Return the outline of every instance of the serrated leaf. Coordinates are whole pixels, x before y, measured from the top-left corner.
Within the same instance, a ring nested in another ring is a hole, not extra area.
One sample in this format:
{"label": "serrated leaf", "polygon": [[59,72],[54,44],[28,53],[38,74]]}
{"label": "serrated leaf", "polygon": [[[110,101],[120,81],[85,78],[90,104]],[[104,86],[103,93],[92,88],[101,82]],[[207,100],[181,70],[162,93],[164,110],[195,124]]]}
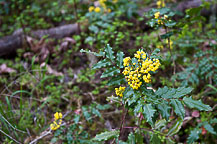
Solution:
{"label": "serrated leaf", "polygon": [[121,68],[123,68],[123,61],[124,53],[122,52],[118,52],[117,55],[117,66]]}
{"label": "serrated leaf", "polygon": [[153,117],[156,110],[153,108],[151,104],[144,104],[143,109],[143,113],[148,123],[149,121],[152,125],[153,121],[152,123],[152,117]]}
{"label": "serrated leaf", "polygon": [[170,111],[171,107],[167,104],[169,103],[165,101],[162,102],[157,105],[157,107],[160,112],[162,116],[163,117],[167,119],[165,120],[168,120],[170,116]]}
{"label": "serrated leaf", "polygon": [[115,67],[113,67],[106,69],[106,70],[101,76],[101,78],[110,77],[114,76],[115,74],[120,73],[120,70]]}
{"label": "serrated leaf", "polygon": [[112,61],[113,62],[114,62],[114,58],[115,58],[113,54],[114,54],[113,50],[112,49],[108,43],[105,48],[106,56],[106,57]]}
{"label": "serrated leaf", "polygon": [[190,96],[189,98],[185,97],[184,98],[183,100],[186,105],[191,108],[195,108],[201,111],[201,110],[210,111],[212,108],[208,105],[203,104],[201,101],[202,100],[193,100]]}
{"label": "serrated leaf", "polygon": [[132,88],[131,87],[127,87],[124,92],[123,94],[125,98],[129,98],[130,96],[134,94],[134,92]]}
{"label": "serrated leaf", "polygon": [[214,130],[214,129],[210,124],[206,123],[204,126],[205,129],[209,132],[213,134],[217,134],[216,133]]}
{"label": "serrated leaf", "polygon": [[107,140],[114,137],[118,137],[119,135],[119,130],[116,130],[112,131],[107,131],[96,135],[92,140],[97,141]]}
{"label": "serrated leaf", "polygon": [[177,121],[169,130],[167,134],[167,136],[172,136],[179,132],[179,130],[180,130],[183,123],[184,122],[180,119],[178,120]]}
{"label": "serrated leaf", "polygon": [[190,144],[199,139],[199,135],[202,131],[200,129],[196,128],[195,129],[191,131],[189,137],[187,139],[187,143],[189,143]]}
{"label": "serrated leaf", "polygon": [[183,105],[180,101],[176,99],[172,99],[170,103],[174,109],[175,113],[183,119],[184,119],[185,114],[185,110]]}
{"label": "serrated leaf", "polygon": [[174,96],[172,97],[176,98],[179,98],[188,94],[194,89],[190,87],[184,88],[186,87],[180,87],[178,88],[177,88]]}
{"label": "serrated leaf", "polygon": [[111,65],[111,62],[106,59],[100,61],[91,68],[93,69],[97,69],[109,66]]}
{"label": "serrated leaf", "polygon": [[137,105],[135,106],[134,111],[136,113],[140,112],[141,109],[143,105],[141,101],[138,101]]}
{"label": "serrated leaf", "polygon": [[123,75],[119,75],[115,77],[113,77],[109,80],[107,84],[109,85],[107,86],[115,85],[119,85],[124,82],[125,82],[125,79]]}
{"label": "serrated leaf", "polygon": [[177,98],[183,97],[185,95],[191,92],[193,89],[189,87],[189,88],[182,87],[176,88],[169,88],[165,86],[164,88],[159,88],[156,92],[155,94],[158,95],[158,96],[166,99]]}
{"label": "serrated leaf", "polygon": [[99,56],[104,57],[105,56],[105,52],[98,52],[100,53],[93,52],[89,50],[87,50],[81,49],[80,52],[83,53],[88,53],[96,55],[94,56],[98,56],[101,57]]}

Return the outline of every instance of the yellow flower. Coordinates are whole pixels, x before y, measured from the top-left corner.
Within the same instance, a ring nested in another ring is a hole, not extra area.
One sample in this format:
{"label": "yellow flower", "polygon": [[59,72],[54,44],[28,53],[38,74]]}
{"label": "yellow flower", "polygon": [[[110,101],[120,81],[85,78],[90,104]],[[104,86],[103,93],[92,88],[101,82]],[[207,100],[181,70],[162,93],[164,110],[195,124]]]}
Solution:
{"label": "yellow flower", "polygon": [[99,8],[101,7],[97,7],[93,10],[97,13],[99,13],[101,9]]}
{"label": "yellow flower", "polygon": [[110,7],[109,9],[108,7],[107,12],[110,13],[111,11]]}
{"label": "yellow flower", "polygon": [[60,113],[56,112],[54,115],[54,119],[55,121],[59,119],[62,119],[62,113]]}
{"label": "yellow flower", "polygon": [[158,24],[161,25],[159,24],[163,25],[163,21],[162,20],[158,20]]}
{"label": "yellow flower", "polygon": [[62,123],[62,113],[60,113],[56,112],[54,115],[54,120],[52,124],[50,124],[51,131],[52,130],[57,130],[60,126]]}
{"label": "yellow flower", "polygon": [[124,87],[120,86],[119,88],[115,88],[116,94],[118,96],[123,97],[123,92],[124,92],[126,87]]}
{"label": "yellow flower", "polygon": [[161,8],[161,1],[159,1],[161,0],[157,1],[157,3],[156,3],[158,8]]}
{"label": "yellow flower", "polygon": [[[173,49],[173,42],[170,38],[170,49]],[[169,43],[167,38],[166,41],[167,45]]]}
{"label": "yellow flower", "polygon": [[167,19],[169,17],[166,15],[164,15],[164,19]]}
{"label": "yellow flower", "polygon": [[89,8],[89,12],[91,12],[96,8],[94,6],[90,6]]}
{"label": "yellow flower", "polygon": [[160,15],[160,12],[156,12],[154,15],[156,19],[158,19]]}
{"label": "yellow flower", "polygon": [[131,59],[130,57],[127,57],[123,59],[124,64],[122,65],[127,66],[128,66]]}
{"label": "yellow flower", "polygon": [[156,3],[158,8],[165,7],[165,3],[164,0],[158,0],[157,3]]}

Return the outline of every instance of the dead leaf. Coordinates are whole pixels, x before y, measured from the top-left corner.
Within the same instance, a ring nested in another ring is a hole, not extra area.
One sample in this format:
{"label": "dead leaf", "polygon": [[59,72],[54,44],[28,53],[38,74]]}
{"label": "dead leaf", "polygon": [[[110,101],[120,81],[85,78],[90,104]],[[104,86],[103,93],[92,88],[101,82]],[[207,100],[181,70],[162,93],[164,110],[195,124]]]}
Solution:
{"label": "dead leaf", "polygon": [[0,74],[5,73],[12,73],[17,71],[13,69],[8,67],[7,66],[6,64],[2,64],[1,66],[0,64]]}

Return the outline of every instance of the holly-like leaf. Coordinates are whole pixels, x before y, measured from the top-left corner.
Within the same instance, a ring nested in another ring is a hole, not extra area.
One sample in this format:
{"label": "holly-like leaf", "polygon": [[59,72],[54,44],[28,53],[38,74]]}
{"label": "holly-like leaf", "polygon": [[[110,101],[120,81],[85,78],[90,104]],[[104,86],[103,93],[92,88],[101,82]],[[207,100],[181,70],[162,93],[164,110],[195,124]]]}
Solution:
{"label": "holly-like leaf", "polygon": [[115,74],[120,73],[120,70],[115,67],[113,67],[106,69],[106,70],[101,76],[101,78],[110,77],[114,76]]}
{"label": "holly-like leaf", "polygon": [[108,43],[105,48],[106,56],[106,57],[112,61],[113,62],[114,62],[114,58],[115,58],[113,54],[114,54],[113,50],[112,49]]}
{"label": "holly-like leaf", "polygon": [[100,141],[104,140],[105,141],[114,137],[118,137],[119,135],[119,130],[116,130],[112,131],[107,131],[96,135],[92,140],[96,141]]}
{"label": "holly-like leaf", "polygon": [[106,59],[100,61],[91,68],[93,69],[97,69],[109,66],[111,65],[111,62]]}
{"label": "holly-like leaf", "polygon": [[156,110],[153,108],[151,104],[144,104],[143,109],[143,113],[148,123],[149,121],[152,125],[152,117],[153,117]]}
{"label": "holly-like leaf", "polygon": [[109,80],[107,84],[110,86],[113,85],[119,85],[124,82],[125,82],[125,79],[123,75],[119,75],[115,77],[114,77]]}
{"label": "holly-like leaf", "polygon": [[198,128],[195,128],[195,129],[191,131],[189,137],[187,139],[187,143],[189,143],[190,144],[199,139],[199,134],[203,131]]}
{"label": "holly-like leaf", "polygon": [[183,123],[184,122],[180,119],[178,120],[177,120],[175,124],[170,128],[167,134],[167,136],[172,136],[179,132],[179,130],[180,130]]}
{"label": "holly-like leaf", "polygon": [[212,108],[208,105],[203,104],[201,101],[202,100],[193,100],[190,96],[189,98],[185,97],[184,98],[183,100],[186,105],[191,108],[195,108],[201,111],[201,110],[210,111],[211,109]]}
{"label": "holly-like leaf", "polygon": [[180,87],[178,88],[177,88],[175,93],[173,97],[174,98],[179,98],[184,96],[190,93],[190,92],[194,89],[190,87],[184,88],[186,87]]}
{"label": "holly-like leaf", "polygon": [[167,119],[165,120],[168,120],[170,116],[170,111],[171,107],[167,104],[169,103],[165,101],[163,101],[157,105],[157,107],[160,112],[162,116],[163,117]]}
{"label": "holly-like leaf", "polygon": [[185,115],[185,110],[183,104],[177,99],[172,99],[170,103],[174,109],[176,114],[182,118],[183,120]]}
{"label": "holly-like leaf", "polygon": [[123,68],[123,61],[124,53],[122,52],[118,52],[117,55],[117,66],[121,68]]}
{"label": "holly-like leaf", "polygon": [[180,98],[190,93],[193,89],[189,87],[187,88],[183,87],[175,88],[169,88],[165,86],[164,88],[159,88],[156,92],[157,95],[161,97],[166,99],[175,98]]}

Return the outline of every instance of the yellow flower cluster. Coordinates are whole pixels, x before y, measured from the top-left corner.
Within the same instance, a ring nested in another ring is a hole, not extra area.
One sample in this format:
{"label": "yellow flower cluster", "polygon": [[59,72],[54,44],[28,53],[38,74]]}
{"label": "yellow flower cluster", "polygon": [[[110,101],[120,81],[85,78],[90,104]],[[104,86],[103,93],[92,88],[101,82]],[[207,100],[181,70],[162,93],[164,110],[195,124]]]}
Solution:
{"label": "yellow flower cluster", "polygon": [[99,13],[101,11],[100,7],[96,7],[96,9],[94,6],[90,6],[89,8],[89,12],[96,11],[94,12]]}
{"label": "yellow flower cluster", "polygon": [[52,124],[50,124],[51,131],[52,130],[57,130],[60,126],[62,123],[62,113],[60,113],[56,112],[54,115],[54,120]]}
{"label": "yellow flower cluster", "polygon": [[[106,12],[110,13],[111,11],[111,10],[109,7],[108,9],[105,3],[107,0],[99,0],[99,3],[102,8],[103,8],[104,12]],[[92,7],[89,7],[89,12],[96,11],[94,12],[99,13],[101,11],[100,7],[96,7],[96,9],[94,6],[90,6]],[[118,2],[118,0],[114,0],[111,2],[116,3]]]}
{"label": "yellow flower cluster", "polygon": [[142,84],[142,80],[146,83],[150,83],[151,79],[151,74],[149,73],[150,71],[154,72],[159,68],[160,64],[160,63],[158,59],[153,59],[153,60],[147,57],[145,52],[141,50],[142,51],[137,51],[137,53],[133,56],[137,59],[138,63],[132,63],[132,61],[130,57],[127,57],[123,59],[124,64],[125,68],[123,72],[122,73],[124,74],[127,81],[131,88],[136,89],[138,89]]}
{"label": "yellow flower cluster", "polygon": [[164,0],[158,0],[157,3],[156,3],[158,8],[165,7],[165,3]]}
{"label": "yellow flower cluster", "polygon": [[106,7],[106,6],[105,2],[108,0],[99,0],[100,5],[103,7],[104,11],[110,13],[111,11],[111,9]]}
{"label": "yellow flower cluster", "polygon": [[[164,25],[163,24],[163,22],[160,16],[160,12],[156,12],[154,15],[155,19],[158,19],[158,24]],[[164,20],[168,19],[168,16],[166,15],[165,14],[163,18]]]}
{"label": "yellow flower cluster", "polygon": [[122,87],[120,86],[119,88],[115,88],[116,94],[118,96],[123,97],[123,92],[124,92],[126,87]]}

